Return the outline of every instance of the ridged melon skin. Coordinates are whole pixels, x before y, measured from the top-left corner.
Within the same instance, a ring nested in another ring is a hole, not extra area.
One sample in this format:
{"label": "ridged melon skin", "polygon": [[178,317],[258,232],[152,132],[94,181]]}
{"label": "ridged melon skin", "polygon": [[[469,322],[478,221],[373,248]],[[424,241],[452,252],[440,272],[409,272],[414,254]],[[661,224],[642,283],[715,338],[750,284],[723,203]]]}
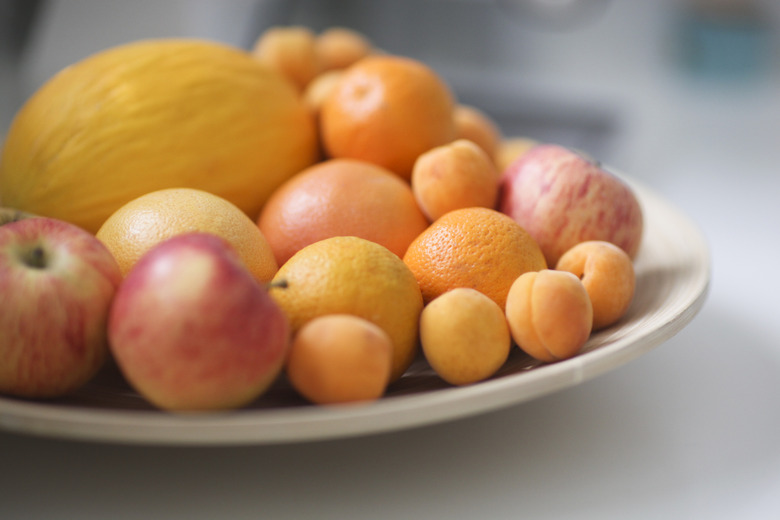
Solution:
{"label": "ridged melon skin", "polygon": [[190,39],[143,40],[102,51],[58,72],[22,106],[9,129],[0,160],[0,205],[68,221],[94,233],[113,212],[127,202],[149,192],[170,187],[198,188],[226,198],[255,219],[268,196],[285,180],[319,159],[316,122],[295,89],[282,76],[253,59],[248,52],[215,42]]}

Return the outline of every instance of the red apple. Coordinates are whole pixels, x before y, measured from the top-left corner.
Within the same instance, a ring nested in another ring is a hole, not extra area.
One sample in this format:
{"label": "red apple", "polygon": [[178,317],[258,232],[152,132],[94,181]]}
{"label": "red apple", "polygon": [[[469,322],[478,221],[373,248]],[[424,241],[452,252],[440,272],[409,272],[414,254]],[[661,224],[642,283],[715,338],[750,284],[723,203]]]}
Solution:
{"label": "red apple", "polygon": [[499,209],[511,217],[535,238],[545,255],[548,265],[554,266],[562,254],[578,243],[590,240],[600,240],[610,242],[620,247],[633,259],[637,254],[643,233],[643,219],[641,207],[630,186],[592,160],[562,146],[548,144],[535,146],[509,166],[502,175]]}
{"label": "red apple", "polygon": [[89,233],[69,223],[49,218],[33,217],[0,225],[0,392],[11,395],[34,398],[55,397],[69,393],[90,380],[100,368],[107,357],[106,324],[111,301],[122,278],[115,259],[102,243]]}
{"label": "red apple", "polygon": [[116,295],[109,319],[109,341],[118,366],[130,384],[153,405],[166,410],[216,410],[242,407],[258,397],[272,384],[281,371],[289,344],[289,325],[286,317],[264,288],[255,280],[226,241],[216,236],[204,233],[188,233],[163,241],[144,255],[126,276]]}

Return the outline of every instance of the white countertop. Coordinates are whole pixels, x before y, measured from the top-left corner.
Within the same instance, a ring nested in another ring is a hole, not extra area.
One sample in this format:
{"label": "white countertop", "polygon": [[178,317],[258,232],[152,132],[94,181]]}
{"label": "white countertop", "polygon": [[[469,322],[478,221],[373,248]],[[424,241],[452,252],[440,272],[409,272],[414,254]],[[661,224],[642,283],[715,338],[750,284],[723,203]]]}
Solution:
{"label": "white countertop", "polygon": [[711,244],[713,267],[710,295],[699,315],[674,338],[621,368],[573,388],[520,405],[463,420],[394,433],[331,441],[284,445],[221,448],[128,446],[65,441],[0,433],[0,519],[209,519],[280,518],[399,519],[405,518],[488,519],[546,518],[563,519],[772,519],[780,517],[780,329],[777,315],[780,197],[780,89],[775,78],[765,85],[724,87],[669,81],[653,91],[654,108],[637,109],[635,130],[614,164],[658,191],[698,222]]}

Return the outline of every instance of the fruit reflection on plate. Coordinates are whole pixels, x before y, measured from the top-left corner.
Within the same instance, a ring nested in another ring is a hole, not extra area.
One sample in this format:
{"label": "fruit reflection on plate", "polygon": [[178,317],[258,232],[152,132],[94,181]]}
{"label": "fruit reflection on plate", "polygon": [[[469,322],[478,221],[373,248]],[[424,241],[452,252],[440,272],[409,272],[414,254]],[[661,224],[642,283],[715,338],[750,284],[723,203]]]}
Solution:
{"label": "fruit reflection on plate", "polygon": [[698,227],[683,213],[650,189],[628,178],[639,199],[645,216],[646,230],[635,264],[637,277],[635,297],[628,311],[617,324],[594,333],[578,356],[553,364],[541,364],[515,348],[506,363],[492,379],[474,385],[454,387],[442,381],[422,359],[418,359],[401,379],[392,384],[384,398],[371,404],[323,407],[307,404],[283,381],[247,408],[233,412],[213,414],[173,414],[156,410],[127,386],[114,367],[109,367],[88,385],[68,398],[45,402],[0,397],[0,428],[27,434],[96,441],[143,444],[210,444],[214,445],[286,443],[346,437],[398,430],[472,416],[510,406],[577,385],[623,365],[666,341],[688,324],[704,304],[709,287],[710,267],[709,248]]}

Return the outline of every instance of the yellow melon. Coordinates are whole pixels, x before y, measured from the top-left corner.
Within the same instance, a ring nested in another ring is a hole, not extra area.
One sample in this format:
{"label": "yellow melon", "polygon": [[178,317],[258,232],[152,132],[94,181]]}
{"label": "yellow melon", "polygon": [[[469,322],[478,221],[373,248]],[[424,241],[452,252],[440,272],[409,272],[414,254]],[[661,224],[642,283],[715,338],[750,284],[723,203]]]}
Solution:
{"label": "yellow melon", "polygon": [[252,58],[249,52],[219,43],[194,39],[158,39],[138,41],[105,50],[62,70],[41,87],[19,110],[8,132],[0,160],[0,204],[36,214],[67,220],[94,233],[117,208],[147,192],[173,187],[195,188],[220,195],[255,219],[268,195],[284,181],[318,159],[316,122],[298,93],[277,73]]}

